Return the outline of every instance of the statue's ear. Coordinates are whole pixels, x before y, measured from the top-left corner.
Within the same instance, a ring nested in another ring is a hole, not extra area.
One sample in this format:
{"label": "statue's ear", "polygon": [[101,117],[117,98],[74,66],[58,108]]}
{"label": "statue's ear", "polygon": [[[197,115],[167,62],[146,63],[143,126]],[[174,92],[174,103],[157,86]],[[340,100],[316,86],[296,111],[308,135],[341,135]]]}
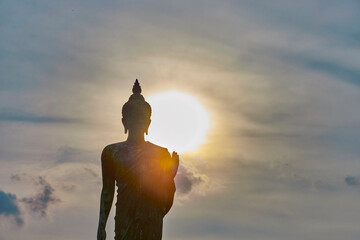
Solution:
{"label": "statue's ear", "polygon": [[127,126],[127,121],[123,118],[122,117],[122,122],[125,130],[125,134],[126,134],[128,129]]}
{"label": "statue's ear", "polygon": [[150,118],[148,121],[148,122],[145,132],[147,136],[148,134],[148,129],[151,122]]}

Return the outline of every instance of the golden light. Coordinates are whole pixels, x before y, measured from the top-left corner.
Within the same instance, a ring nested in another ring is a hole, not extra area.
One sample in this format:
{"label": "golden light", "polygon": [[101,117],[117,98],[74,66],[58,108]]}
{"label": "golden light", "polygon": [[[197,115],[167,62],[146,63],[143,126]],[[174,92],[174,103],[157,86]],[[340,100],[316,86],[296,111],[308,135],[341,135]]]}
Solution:
{"label": "golden light", "polygon": [[152,112],[151,123],[149,129],[149,134],[146,138],[146,140],[158,145],[168,148],[169,151],[175,151],[179,153],[190,152],[196,150],[199,145],[205,140],[206,133],[209,127],[209,117],[206,110],[197,99],[189,94],[177,91],[168,91],[151,96],[146,98],[146,101],[149,102],[152,108]]}

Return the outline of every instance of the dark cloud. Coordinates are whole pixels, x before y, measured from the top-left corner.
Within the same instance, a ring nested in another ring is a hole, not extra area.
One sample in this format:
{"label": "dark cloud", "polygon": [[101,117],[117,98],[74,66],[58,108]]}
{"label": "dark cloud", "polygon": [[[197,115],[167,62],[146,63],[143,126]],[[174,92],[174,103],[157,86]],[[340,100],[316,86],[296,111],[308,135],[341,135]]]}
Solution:
{"label": "dark cloud", "polygon": [[7,217],[13,217],[15,221],[18,226],[22,226],[24,223],[23,219],[22,219],[21,215],[17,201],[16,195],[10,193],[6,193],[0,190],[0,215],[3,215]]}
{"label": "dark cloud", "polygon": [[42,217],[46,217],[49,206],[57,203],[61,200],[55,196],[54,193],[54,189],[43,177],[39,176],[37,181],[37,185],[40,187],[40,191],[35,195],[31,197],[26,197],[21,199],[21,203],[22,202],[27,205],[31,212],[38,214]]}
{"label": "dark cloud", "polygon": [[10,177],[12,181],[21,181],[21,178],[19,174],[12,174],[14,175],[10,175],[12,176]]}
{"label": "dark cloud", "polygon": [[348,176],[344,179],[345,181],[345,182],[348,186],[355,187],[360,187],[360,176]]}
{"label": "dark cloud", "polygon": [[177,174],[175,178],[177,192],[181,194],[186,194],[190,192],[194,186],[207,181],[207,179],[205,175],[195,173],[183,166],[180,166]]}
{"label": "dark cloud", "polygon": [[8,110],[6,111],[0,111],[0,121],[7,122],[18,122],[39,123],[74,123],[79,122],[78,120],[70,118],[51,116],[38,115],[34,113],[30,113],[17,110]]}
{"label": "dark cloud", "polygon": [[23,180],[25,180],[23,179],[29,176],[25,173],[21,173],[23,174],[12,174],[10,178],[12,181],[19,182]]}

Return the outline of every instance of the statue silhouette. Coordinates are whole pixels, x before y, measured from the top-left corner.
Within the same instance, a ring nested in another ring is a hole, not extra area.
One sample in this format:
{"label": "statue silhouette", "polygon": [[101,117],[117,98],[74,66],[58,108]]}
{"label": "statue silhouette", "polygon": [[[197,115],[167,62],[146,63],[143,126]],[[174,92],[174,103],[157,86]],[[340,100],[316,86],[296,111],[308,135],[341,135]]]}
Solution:
{"label": "statue silhouette", "polygon": [[115,224],[115,240],[161,240],[162,236],[163,217],[166,215],[172,206],[175,192],[175,187],[174,178],[177,172],[179,161],[179,157],[177,153],[173,152],[171,157],[167,149],[156,145],[144,140],[144,133],[148,134],[148,130],[151,120],[151,107],[145,100],[141,93],[141,88],[137,79],[132,89],[133,93],[124,105],[122,109],[122,120],[126,134],[129,130],[127,141],[111,144],[105,147],[102,153],[101,158],[103,187],[101,193],[99,223],[97,237],[98,240],[105,240],[106,236],[105,227],[112,204],[116,181],[117,187],[117,194]]}

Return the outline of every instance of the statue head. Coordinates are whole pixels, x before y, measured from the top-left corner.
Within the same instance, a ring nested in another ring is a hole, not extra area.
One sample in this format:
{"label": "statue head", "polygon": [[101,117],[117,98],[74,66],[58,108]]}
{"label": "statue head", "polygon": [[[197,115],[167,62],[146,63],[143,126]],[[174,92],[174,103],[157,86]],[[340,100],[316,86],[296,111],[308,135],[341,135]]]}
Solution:
{"label": "statue head", "polygon": [[148,135],[148,130],[151,120],[150,121],[151,113],[151,108],[150,104],[146,102],[144,98],[141,94],[141,88],[137,79],[136,80],[132,89],[133,94],[132,94],[127,102],[123,105],[122,110],[122,120],[125,130],[126,134],[128,129],[131,132],[144,132]]}

